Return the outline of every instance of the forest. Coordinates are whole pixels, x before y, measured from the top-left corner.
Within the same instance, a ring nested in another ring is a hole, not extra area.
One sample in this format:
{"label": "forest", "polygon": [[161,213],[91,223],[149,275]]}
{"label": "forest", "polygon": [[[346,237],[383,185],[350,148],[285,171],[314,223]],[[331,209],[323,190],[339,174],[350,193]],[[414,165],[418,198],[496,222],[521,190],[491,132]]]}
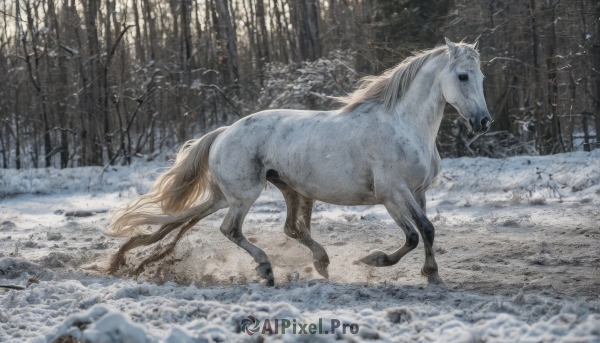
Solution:
{"label": "forest", "polygon": [[600,127],[600,1],[591,0],[193,0],[0,0],[0,156],[3,168],[28,168],[127,165],[135,158],[151,160],[163,152],[176,150],[183,142],[258,111],[271,108],[321,109],[332,110],[340,107],[333,98],[352,91],[361,77],[381,73],[417,51],[444,43],[444,36],[454,41],[478,42],[488,108],[495,121],[489,134],[474,137],[454,109],[448,106],[438,137],[438,149],[442,157],[481,156],[500,158],[521,154],[542,155],[599,148],[596,128]]}

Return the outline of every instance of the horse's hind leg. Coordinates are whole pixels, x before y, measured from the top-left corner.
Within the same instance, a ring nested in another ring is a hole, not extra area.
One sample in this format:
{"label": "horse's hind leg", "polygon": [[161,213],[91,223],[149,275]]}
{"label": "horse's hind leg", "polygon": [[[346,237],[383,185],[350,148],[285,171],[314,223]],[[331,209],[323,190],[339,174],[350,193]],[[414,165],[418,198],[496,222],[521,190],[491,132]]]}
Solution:
{"label": "horse's hind leg", "polygon": [[[125,264],[125,254],[132,249],[153,244],[161,240],[170,233],[184,225],[187,229],[178,236],[179,237],[201,219],[223,208],[227,207],[227,202],[219,189],[215,187],[212,197],[208,199],[203,203],[194,207],[193,217],[183,218],[161,226],[159,230],[151,234],[137,236],[133,237],[119,248],[118,253],[115,253],[111,259],[110,265],[108,271],[112,274],[116,273],[120,267]],[[138,266],[137,270],[146,263],[143,262]]]}
{"label": "horse's hind leg", "polygon": [[221,226],[220,230],[226,237],[249,253],[258,265],[255,270],[257,271],[259,275],[267,280],[267,286],[274,286],[274,279],[272,267],[269,259],[265,252],[248,241],[242,232],[242,225],[245,217],[255,199],[251,200],[228,199],[230,207],[228,212]]}
{"label": "horse's hind leg", "polygon": [[327,268],[330,263],[327,253],[323,247],[311,237],[310,224],[314,200],[308,198],[295,191],[277,177],[271,173],[267,174],[268,180],[276,186],[282,193],[285,199],[287,208],[287,216],[284,228],[284,233],[310,249],[313,255],[314,261],[314,266],[317,272],[324,277],[328,278],[328,273]]}
{"label": "horse's hind leg", "polygon": [[414,227],[406,220],[403,214],[408,212],[408,208],[404,199],[390,199],[390,200],[383,202],[388,212],[397,224],[404,232],[406,236],[406,240],[403,246],[392,254],[386,254],[385,252],[378,250],[373,251],[367,256],[361,259],[360,261],[370,266],[381,267],[394,265],[399,262],[401,258],[411,251],[417,246],[419,241],[418,234]]}

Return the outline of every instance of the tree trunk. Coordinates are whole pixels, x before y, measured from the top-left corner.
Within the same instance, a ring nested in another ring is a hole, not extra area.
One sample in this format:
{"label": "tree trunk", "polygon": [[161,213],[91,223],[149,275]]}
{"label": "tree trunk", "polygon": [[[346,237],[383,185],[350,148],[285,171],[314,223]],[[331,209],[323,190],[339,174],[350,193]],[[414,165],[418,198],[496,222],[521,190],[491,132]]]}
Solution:
{"label": "tree trunk", "polygon": [[295,27],[297,23],[295,17],[296,19],[296,13],[294,9],[294,3],[290,4],[288,0],[288,5],[290,21],[294,24],[292,26],[288,20],[288,16],[285,15],[284,6],[285,2],[282,2],[282,12],[284,12],[283,21],[285,26],[284,30],[285,30],[288,43],[289,43],[291,56],[292,58],[292,62],[299,62],[300,57],[297,52],[297,45],[296,36],[293,32]]}
{"label": "tree trunk", "polygon": [[285,39],[283,35],[283,26],[281,18],[281,14],[279,9],[278,0],[273,0],[273,6],[276,20],[277,24],[278,42],[280,49],[281,56],[284,63],[289,63],[288,55],[287,50],[287,45]]}
{"label": "tree trunk", "polygon": [[62,43],[59,24],[55,9],[54,0],[48,0],[48,11],[53,23],[56,39],[57,63],[59,75],[59,78],[56,89],[56,114],[57,114],[60,127],[60,140],[61,144],[60,163],[61,168],[65,168],[68,166],[69,154],[67,129],[68,115],[66,109],[66,90],[68,86],[68,80],[67,71],[65,65],[65,57],[64,53],[60,47]]}
{"label": "tree trunk", "polygon": [[18,105],[19,101],[19,84],[17,84],[15,88],[14,116],[15,128],[15,161],[17,170],[21,169],[21,134],[19,109]]}
{"label": "tree trunk", "polygon": [[258,31],[257,29],[258,37],[258,44],[260,53],[259,56],[259,65],[261,70],[265,63],[270,62],[270,58],[268,36],[265,17],[264,2],[263,0],[256,0],[256,18],[258,22]]}
{"label": "tree trunk", "polygon": [[185,53],[185,60],[184,62],[187,66],[187,61],[191,58],[192,54],[192,48],[190,27],[191,23],[191,13],[189,10],[191,7],[189,0],[182,0],[181,5],[182,24],[181,22],[183,37],[183,42]]}
{"label": "tree trunk", "polygon": [[40,68],[39,64],[41,57],[38,53],[38,44],[37,40],[38,34],[34,21],[33,10],[29,1],[25,1],[25,7],[27,18],[27,23],[31,38],[31,44],[33,52],[31,57],[28,52],[26,39],[22,39],[23,48],[31,82],[35,88],[41,100],[41,110],[39,121],[43,123],[44,129],[43,136],[44,138],[45,164],[46,168],[51,166],[51,158],[50,153],[52,149],[50,133],[50,127],[48,119],[47,106],[47,95],[44,90],[42,81],[40,77],[39,68]]}
{"label": "tree trunk", "polygon": [[136,53],[136,57],[142,67],[146,65],[146,58],[144,50],[142,46],[142,38],[139,15],[138,4],[137,0],[133,0],[134,18],[135,23],[136,27],[135,32],[136,32],[135,43]]}
{"label": "tree trunk", "polygon": [[537,30],[536,13],[535,0],[530,0],[529,6],[530,8],[530,24],[531,46],[532,50],[533,72],[534,76],[531,84],[532,88],[532,105],[534,113],[534,124],[537,150],[540,155],[544,155],[544,136],[545,128],[542,122],[542,114],[543,108],[538,103],[543,100],[543,96],[541,88],[542,78],[540,70],[539,55],[538,47],[539,41]]}
{"label": "tree trunk", "polygon": [[156,59],[156,48],[155,46],[157,42],[156,37],[155,19],[152,18],[152,10],[148,0],[143,0],[146,13],[146,21],[148,24],[149,30],[150,52],[150,60],[155,61]]}
{"label": "tree trunk", "polygon": [[301,30],[301,40],[303,41],[304,49],[304,59],[315,60],[321,57],[321,53],[318,21],[317,0],[306,0],[301,2],[302,23]]}
{"label": "tree trunk", "polygon": [[[596,1],[591,0],[589,8],[593,8],[594,3],[596,3],[595,8],[595,15],[591,16],[593,20],[596,31],[591,34],[592,40],[590,44],[589,53],[593,69],[591,73],[592,99],[595,122],[596,142],[600,142],[600,24],[598,18],[600,18],[600,7]],[[600,148],[597,144],[596,148]]]}
{"label": "tree trunk", "polygon": [[215,0],[220,22],[224,26],[225,30],[226,37],[227,43],[227,50],[228,60],[227,58],[228,68],[230,69],[233,82],[238,83],[240,79],[238,68],[238,61],[237,46],[236,35],[232,25],[231,19],[228,8],[227,4],[227,0]]}
{"label": "tree trunk", "polygon": [[557,68],[555,56],[556,45],[555,24],[555,8],[545,10],[546,21],[547,23],[544,38],[544,42],[546,58],[547,74],[547,108],[551,117],[550,122],[550,135],[551,151],[558,152],[558,149],[562,149],[563,153],[566,149],[562,139],[561,124],[558,109],[559,94],[558,89]]}
{"label": "tree trunk", "polygon": [[[248,7],[246,4],[246,0],[242,0],[244,9],[245,17],[245,21],[244,21],[248,37],[249,47],[250,52],[251,56],[250,61],[252,70],[256,70],[258,66],[257,61],[257,49],[255,39],[253,21],[249,12]],[[250,2],[250,9],[252,5]]]}
{"label": "tree trunk", "polygon": [[[101,112],[97,111],[98,108],[103,108],[100,83],[102,82],[103,74],[100,58],[100,48],[96,23],[98,8],[98,0],[87,0],[82,2],[85,6],[84,10],[89,52],[91,64],[89,80],[92,80],[91,85],[90,94],[92,98],[87,109],[89,128],[88,134],[89,152],[89,161],[91,165],[102,165],[102,149],[98,137],[98,119]],[[93,80],[99,80],[94,83]],[[94,97],[96,101],[93,101]]]}

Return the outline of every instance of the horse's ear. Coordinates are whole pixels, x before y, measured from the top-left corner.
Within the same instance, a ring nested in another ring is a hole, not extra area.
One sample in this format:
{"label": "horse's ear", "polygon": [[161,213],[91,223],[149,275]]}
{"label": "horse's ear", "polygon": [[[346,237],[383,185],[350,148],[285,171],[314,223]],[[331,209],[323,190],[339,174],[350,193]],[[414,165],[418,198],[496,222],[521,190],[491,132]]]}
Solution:
{"label": "horse's ear", "polygon": [[473,45],[473,49],[476,50],[478,50],[479,43],[478,39]]}
{"label": "horse's ear", "polygon": [[457,46],[447,38],[445,38],[446,45],[448,46],[450,52],[450,56],[453,57],[456,55],[457,50]]}

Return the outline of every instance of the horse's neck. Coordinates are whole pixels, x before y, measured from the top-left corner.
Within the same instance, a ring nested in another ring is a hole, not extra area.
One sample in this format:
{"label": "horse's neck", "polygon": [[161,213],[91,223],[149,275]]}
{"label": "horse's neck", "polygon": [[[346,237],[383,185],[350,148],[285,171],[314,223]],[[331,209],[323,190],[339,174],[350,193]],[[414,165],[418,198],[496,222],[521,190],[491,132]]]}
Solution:
{"label": "horse's neck", "polygon": [[406,125],[412,129],[413,133],[433,148],[435,147],[435,140],[441,123],[445,101],[443,97],[438,79],[439,69],[439,64],[435,59],[425,63],[411,84],[408,90],[397,103],[395,107],[395,111],[400,125]]}

